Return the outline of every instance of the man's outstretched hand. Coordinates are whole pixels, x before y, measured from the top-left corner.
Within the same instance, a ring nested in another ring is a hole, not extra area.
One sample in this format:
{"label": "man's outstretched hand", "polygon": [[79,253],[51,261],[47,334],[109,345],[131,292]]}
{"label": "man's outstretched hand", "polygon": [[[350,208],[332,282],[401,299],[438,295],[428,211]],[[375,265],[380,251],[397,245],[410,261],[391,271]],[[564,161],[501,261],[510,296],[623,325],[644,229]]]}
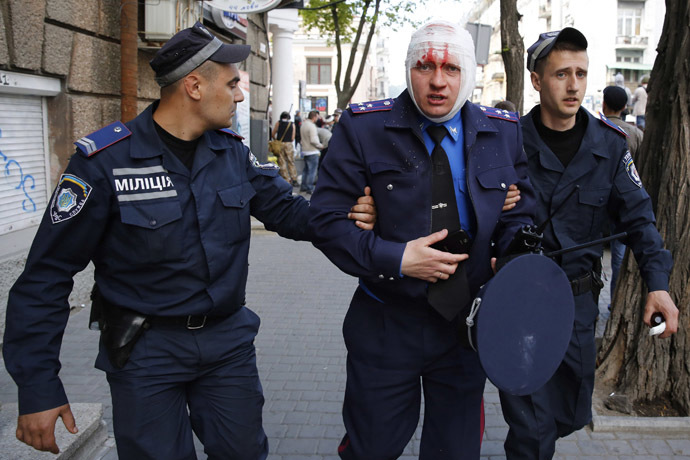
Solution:
{"label": "man's outstretched hand", "polygon": [[78,431],[73,414],[68,403],[59,407],[40,412],[21,415],[18,417],[16,435],[17,439],[40,451],[48,451],[54,454],[58,454],[59,450],[55,438],[55,426],[58,417],[62,418],[63,423],[68,431],[75,435]]}

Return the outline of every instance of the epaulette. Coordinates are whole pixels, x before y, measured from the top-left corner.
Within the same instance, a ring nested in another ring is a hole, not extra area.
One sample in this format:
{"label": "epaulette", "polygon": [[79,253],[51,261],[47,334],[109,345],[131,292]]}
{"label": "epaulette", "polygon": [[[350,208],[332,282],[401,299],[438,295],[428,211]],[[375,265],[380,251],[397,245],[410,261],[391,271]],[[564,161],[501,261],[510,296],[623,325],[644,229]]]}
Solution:
{"label": "epaulette", "polygon": [[116,121],[74,142],[78,150],[86,156],[90,157],[96,153],[130,136],[132,132],[120,121]]}
{"label": "epaulette", "polygon": [[388,111],[392,109],[394,104],[395,100],[391,98],[388,99],[359,103],[350,104],[349,107],[353,114],[374,112],[383,111]]}
{"label": "epaulette", "polygon": [[628,135],[624,130],[607,118],[605,116],[603,113],[599,112],[599,119],[607,126],[613,129],[626,138],[628,137]]}
{"label": "epaulette", "polygon": [[513,112],[506,110],[496,108],[492,107],[479,105],[479,107],[487,117],[496,118],[508,121],[515,122],[519,122],[519,117],[517,112]]}
{"label": "epaulette", "polygon": [[219,131],[223,132],[232,136],[240,140],[242,140],[245,138],[232,130],[228,128],[221,128],[223,129],[219,129]]}

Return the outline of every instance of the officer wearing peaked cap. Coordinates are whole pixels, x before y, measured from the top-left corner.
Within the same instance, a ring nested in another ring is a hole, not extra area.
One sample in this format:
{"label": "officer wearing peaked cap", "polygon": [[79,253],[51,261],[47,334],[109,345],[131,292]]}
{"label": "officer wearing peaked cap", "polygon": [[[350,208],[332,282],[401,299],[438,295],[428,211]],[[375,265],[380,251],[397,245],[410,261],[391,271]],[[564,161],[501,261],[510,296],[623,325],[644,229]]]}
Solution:
{"label": "officer wearing peaked cap", "polygon": [[286,238],[305,240],[308,202],[292,193],[292,187],[278,176],[277,167],[260,164],[229,126],[238,102],[242,101],[237,64],[248,57],[249,46],[224,44],[199,23],[174,35],[156,54],[151,62],[162,97],[127,124],[117,122],[77,141],[77,151],[58,183],[34,241],[23,272],[9,293],[3,352],[7,368],[19,387],[18,438],[40,450],[58,451],[53,434],[57,416],[74,433],[76,426],[59,376],[59,345],[69,314],[68,298],[74,274],[94,261],[96,286],[92,314],[102,331],[96,367],[106,372],[113,402],[113,421],[119,459],[195,459],[192,431],[199,437],[209,458],[265,459],[268,448],[262,425],[263,395],[257,372],[253,341],[259,326],[259,317],[245,305],[251,214]]}
{"label": "officer wearing peaked cap", "polygon": [[[480,415],[485,376],[475,352],[461,344],[459,328],[470,299],[491,276],[492,238],[499,253],[505,250],[519,227],[531,223],[534,200],[527,176],[519,120],[513,115],[469,103],[475,75],[474,48],[468,33],[459,25],[437,20],[425,25],[413,35],[406,61],[408,88],[396,98],[351,105],[343,114],[332,138],[311,203],[315,243],[341,270],[360,278],[344,322],[343,333],[347,350],[347,381],[343,411],[346,433],[338,450],[340,458],[368,460],[393,459],[401,455],[418,424],[422,388],[426,405],[419,459],[479,459],[480,449]],[[374,232],[351,231],[345,218],[348,204],[364,184],[371,184],[378,214]],[[509,184],[518,183],[523,192],[518,205],[502,215],[501,211]]]}
{"label": "officer wearing peaked cap", "polygon": [[[632,249],[648,290],[644,319],[648,325],[653,312],[661,312],[666,319],[667,331],[662,337],[668,337],[677,330],[678,311],[667,291],[672,261],[656,228],[650,199],[641,182],[627,147],[625,133],[604,119],[597,119],[580,106],[586,90],[588,65],[587,40],[576,28],[543,33],[527,51],[527,64],[533,86],[540,93],[540,103],[521,119],[530,179],[537,196],[537,222],[541,223],[552,217],[544,232],[543,246],[546,251],[558,250],[601,238],[605,221],[612,223],[612,233],[628,232],[622,241]],[[570,280],[575,302],[575,321],[566,355],[552,378],[542,387],[528,395],[518,396],[500,392],[503,414],[510,427],[504,447],[509,460],[543,460],[552,458],[557,439],[583,427],[591,421],[591,398],[594,384],[595,354],[594,328],[598,312],[598,293],[602,285],[600,260],[603,248],[599,245],[561,255],[557,261]]]}

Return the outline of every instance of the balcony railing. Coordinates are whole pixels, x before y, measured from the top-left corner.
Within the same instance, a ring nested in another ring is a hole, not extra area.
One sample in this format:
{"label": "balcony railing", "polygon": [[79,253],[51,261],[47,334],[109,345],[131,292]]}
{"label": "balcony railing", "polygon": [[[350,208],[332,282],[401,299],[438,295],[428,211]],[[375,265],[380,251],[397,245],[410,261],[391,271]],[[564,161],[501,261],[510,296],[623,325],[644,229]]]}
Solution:
{"label": "balcony railing", "polygon": [[648,45],[649,39],[647,36],[635,35],[618,35],[616,38],[616,45],[629,45],[634,46],[645,47]]}

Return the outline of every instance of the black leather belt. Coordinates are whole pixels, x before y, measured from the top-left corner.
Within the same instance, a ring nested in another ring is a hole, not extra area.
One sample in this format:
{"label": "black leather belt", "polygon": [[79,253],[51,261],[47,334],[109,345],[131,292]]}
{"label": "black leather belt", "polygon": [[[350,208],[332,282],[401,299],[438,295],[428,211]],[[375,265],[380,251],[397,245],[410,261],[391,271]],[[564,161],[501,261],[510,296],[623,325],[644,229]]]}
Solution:
{"label": "black leather belt", "polygon": [[230,316],[217,316],[195,315],[190,315],[186,316],[163,316],[149,317],[148,320],[153,327],[161,325],[166,326],[179,326],[184,327],[189,330],[197,330],[209,326],[227,319]]}
{"label": "black leather belt", "polygon": [[602,280],[598,279],[590,272],[585,275],[581,277],[576,279],[570,280],[570,283],[572,290],[574,296],[580,295],[594,290],[600,290],[603,286]]}

